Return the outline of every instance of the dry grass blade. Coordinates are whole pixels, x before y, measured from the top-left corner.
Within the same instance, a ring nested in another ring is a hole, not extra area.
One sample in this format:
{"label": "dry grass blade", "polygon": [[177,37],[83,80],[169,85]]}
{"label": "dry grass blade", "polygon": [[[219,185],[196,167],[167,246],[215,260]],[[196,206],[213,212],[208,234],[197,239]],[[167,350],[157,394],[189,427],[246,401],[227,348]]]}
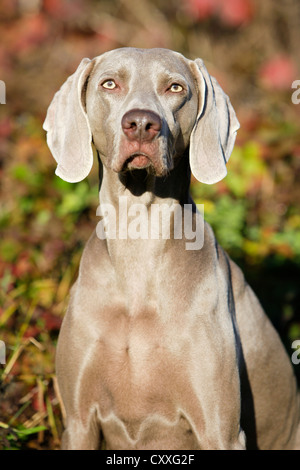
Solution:
{"label": "dry grass blade", "polygon": [[51,430],[53,438],[54,438],[54,442],[57,443],[59,442],[59,438],[57,429],[51,401],[49,397],[46,397],[46,404],[47,414],[49,426]]}
{"label": "dry grass blade", "polygon": [[28,429],[36,427],[38,425],[43,424],[44,420],[47,416],[47,411],[38,411],[29,419],[27,420],[23,423],[24,427]]}
{"label": "dry grass blade", "polygon": [[12,315],[14,314],[18,307],[18,303],[17,302],[13,302],[2,314],[0,320],[0,328],[4,326]]}
{"label": "dry grass blade", "polygon": [[[45,387],[43,382],[40,377],[37,379],[38,395],[38,408],[40,413],[43,414],[45,408],[44,399],[44,393]],[[39,443],[43,442],[44,438],[44,430],[40,430],[38,434],[38,441]],[[43,427],[44,423],[43,418],[40,422],[40,423]]]}
{"label": "dry grass blade", "polygon": [[64,405],[62,399],[59,389],[57,380],[56,376],[52,376],[54,391],[59,404],[63,420],[64,426],[66,423],[66,413]]}
{"label": "dry grass blade", "polygon": [[34,338],[33,337],[29,337],[23,342],[24,343],[19,345],[8,362],[3,372],[3,373],[1,378],[3,382],[11,371],[14,365],[23,351],[28,345],[30,343],[34,344],[38,349],[42,350],[44,349],[42,345]]}

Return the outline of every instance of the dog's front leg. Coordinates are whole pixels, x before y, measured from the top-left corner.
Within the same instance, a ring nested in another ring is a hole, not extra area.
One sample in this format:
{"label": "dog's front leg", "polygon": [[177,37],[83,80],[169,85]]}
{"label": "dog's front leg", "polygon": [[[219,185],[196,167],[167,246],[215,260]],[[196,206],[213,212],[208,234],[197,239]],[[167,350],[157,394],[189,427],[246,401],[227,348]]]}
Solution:
{"label": "dog's front leg", "polygon": [[[241,450],[246,448],[245,434],[241,426],[241,397],[239,356],[239,350],[237,346],[236,333],[233,327],[231,316],[226,308],[226,304],[221,301],[214,311],[205,315],[200,315],[191,322],[190,327],[192,332],[189,352],[187,356],[187,361],[189,372],[189,388],[184,398],[187,412],[187,418],[199,444],[199,449],[232,450]],[[189,312],[191,317],[194,312]]]}

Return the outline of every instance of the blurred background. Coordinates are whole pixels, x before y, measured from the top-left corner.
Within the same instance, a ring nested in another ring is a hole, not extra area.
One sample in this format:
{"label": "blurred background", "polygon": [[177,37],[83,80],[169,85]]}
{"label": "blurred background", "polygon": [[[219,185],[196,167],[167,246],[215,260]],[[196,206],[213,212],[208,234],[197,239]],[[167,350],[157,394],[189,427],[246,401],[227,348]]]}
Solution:
{"label": "blurred background", "polygon": [[[180,52],[192,59],[202,56],[210,73],[216,77],[230,98],[241,124],[235,148],[228,164],[228,176],[220,183],[209,187],[192,180],[192,192],[197,203],[205,204],[205,217],[212,225],[219,241],[241,267],[279,333],[290,357],[294,351],[291,347],[293,340],[300,339],[300,132],[300,104],[292,103],[292,83],[300,77],[300,0],[138,0],[2,0],[0,6],[0,79],[6,83],[6,104],[0,104],[0,173],[1,177],[0,244],[0,339],[6,343],[6,364],[0,365],[0,449],[55,449],[59,447],[63,415],[54,369],[54,359],[57,336],[67,302],[70,288],[75,279],[83,247],[97,222],[98,188],[97,165],[85,181],[71,185],[54,176],[55,163],[47,147],[42,124],[49,104],[54,94],[70,74],[74,72],[83,57],[91,58],[111,49],[125,46],[169,48]],[[300,377],[300,365],[295,365],[295,373]]]}

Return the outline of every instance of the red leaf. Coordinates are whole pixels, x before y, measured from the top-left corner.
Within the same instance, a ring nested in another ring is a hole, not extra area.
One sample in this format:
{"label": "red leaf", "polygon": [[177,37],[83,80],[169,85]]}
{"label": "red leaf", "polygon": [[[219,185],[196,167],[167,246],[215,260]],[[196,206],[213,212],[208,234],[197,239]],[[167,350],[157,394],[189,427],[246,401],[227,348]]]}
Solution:
{"label": "red leaf", "polygon": [[38,394],[39,393],[36,393],[33,398],[32,401],[32,406],[34,410],[38,412],[42,412],[46,411],[46,407],[43,398],[40,398]]}
{"label": "red leaf", "polygon": [[41,44],[47,39],[49,32],[49,26],[43,14],[38,13],[26,16],[15,23],[15,38],[12,44],[12,48],[17,52],[27,51],[33,47]]}
{"label": "red leaf", "polygon": [[74,0],[70,1],[62,0],[43,0],[43,6],[49,15],[60,20],[63,18],[64,21],[74,18],[79,15],[83,13],[84,7],[82,0]]}
{"label": "red leaf", "polygon": [[215,15],[219,16],[220,20],[225,24],[229,26],[236,27],[246,23],[252,20],[254,13],[254,4],[253,0],[187,0],[187,7],[189,12],[199,20],[203,20]]}
{"label": "red leaf", "polygon": [[39,326],[35,325],[29,325],[26,330],[23,336],[25,338],[35,337],[41,333],[41,328]]}
{"label": "red leaf", "polygon": [[187,8],[191,15],[195,16],[198,20],[203,20],[212,16],[214,13],[216,9],[218,2],[218,0],[187,0]]}
{"label": "red leaf", "polygon": [[11,118],[7,117],[4,117],[0,122],[0,141],[3,140],[7,139],[11,134],[13,129],[13,123]]}
{"label": "red leaf", "polygon": [[44,0],[43,2],[43,6],[44,8],[50,15],[58,17],[64,13],[64,8],[62,0]]}
{"label": "red leaf", "polygon": [[289,56],[282,55],[271,59],[265,64],[261,68],[259,72],[259,77],[265,87],[269,89],[281,90],[285,90],[290,89],[293,81],[297,77],[297,73],[295,65]]}
{"label": "red leaf", "polygon": [[254,15],[254,5],[253,0],[219,0],[219,6],[220,10],[219,14],[222,22],[228,26],[237,27],[243,24],[249,23],[252,19]]}
{"label": "red leaf", "polygon": [[20,278],[25,275],[30,273],[31,272],[33,267],[28,253],[24,252],[22,253],[21,253],[16,262],[13,266],[12,271],[13,275],[17,278]]}
{"label": "red leaf", "polygon": [[300,156],[300,145],[296,145],[293,150],[293,155],[299,158]]}
{"label": "red leaf", "polygon": [[57,331],[60,329],[62,320],[61,318],[49,312],[44,312],[40,317],[44,320],[45,324],[45,329],[48,331]]}

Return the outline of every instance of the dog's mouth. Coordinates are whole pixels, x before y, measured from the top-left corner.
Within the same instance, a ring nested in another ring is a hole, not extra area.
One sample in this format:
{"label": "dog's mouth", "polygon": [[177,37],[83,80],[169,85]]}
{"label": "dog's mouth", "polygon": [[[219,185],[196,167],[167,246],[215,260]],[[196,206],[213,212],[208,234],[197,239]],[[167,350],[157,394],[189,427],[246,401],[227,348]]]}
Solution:
{"label": "dog's mouth", "polygon": [[146,170],[150,174],[154,174],[157,176],[161,176],[166,173],[167,169],[160,147],[158,139],[152,142],[141,143],[136,141],[132,142],[126,139],[121,141],[119,154],[112,159],[111,166],[112,170],[118,173],[123,173],[141,170]]}
{"label": "dog's mouth", "polygon": [[147,168],[152,164],[149,156],[146,154],[142,152],[135,152],[128,158],[126,160],[123,166],[123,171],[127,170],[126,169],[130,170],[139,169],[143,169]]}

